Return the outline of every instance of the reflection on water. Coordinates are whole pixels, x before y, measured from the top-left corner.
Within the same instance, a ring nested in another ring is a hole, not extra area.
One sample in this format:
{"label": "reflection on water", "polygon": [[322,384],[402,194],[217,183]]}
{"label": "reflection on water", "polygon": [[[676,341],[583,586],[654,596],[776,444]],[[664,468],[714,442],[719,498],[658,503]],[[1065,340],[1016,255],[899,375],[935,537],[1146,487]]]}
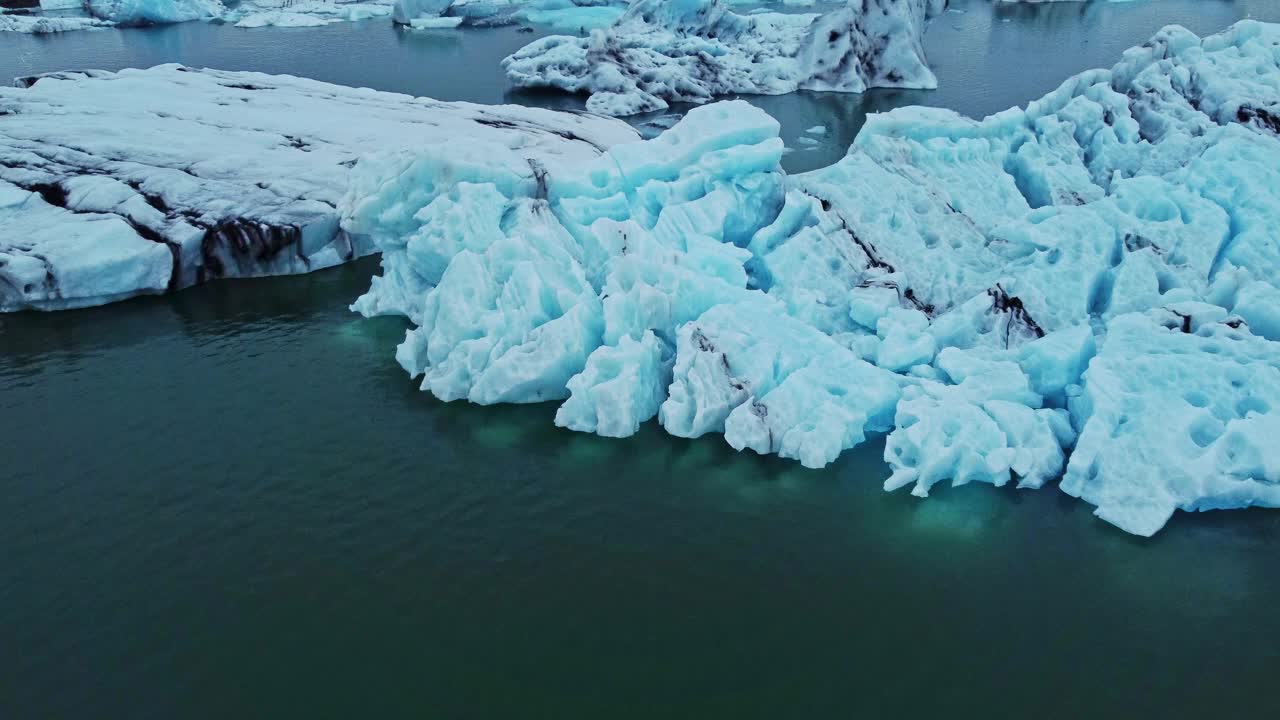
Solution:
{"label": "reflection on water", "polygon": [[[345,309],[377,269],[369,260],[302,277],[227,282],[91,310],[0,316],[0,717],[769,717],[1033,717],[1274,716],[1280,574],[1280,513],[1261,511],[1178,515],[1154,541],[1130,537],[1091,517],[1088,507],[1052,489],[936,488],[929,500],[883,491],[882,443],[872,442],[816,473],[779,459],[735,453],[718,437],[680,441],[651,425],[622,442],[558,430],[552,405],[488,407],[438,403],[415,388],[392,358],[406,326],[396,319],[360,320]],[[1071,72],[1107,63],[1172,16],[1202,32],[1243,14],[1280,13],[1272,3],[1182,0],[1013,7],[961,1],[931,29],[929,49],[943,85],[938,91],[751,98],[782,120],[788,143],[813,124],[829,127],[820,149],[787,155],[793,170],[838,157],[868,112],[919,101],[983,115],[1045,92]],[[376,22],[261,33],[194,23],[161,29],[0,39],[0,73],[180,62],[293,73],[450,99],[549,101],[547,94],[508,92],[494,61],[531,37],[509,29],[415,36]]]}

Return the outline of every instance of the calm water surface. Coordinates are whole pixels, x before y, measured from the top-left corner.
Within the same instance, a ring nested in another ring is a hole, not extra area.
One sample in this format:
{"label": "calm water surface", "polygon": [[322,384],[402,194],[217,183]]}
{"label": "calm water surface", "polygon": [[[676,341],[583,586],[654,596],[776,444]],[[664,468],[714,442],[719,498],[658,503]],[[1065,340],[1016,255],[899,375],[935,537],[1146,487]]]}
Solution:
{"label": "calm water surface", "polygon": [[[1131,538],[1092,518],[1088,507],[1051,490],[938,489],[927,502],[878,489],[887,473],[874,442],[820,472],[731,450],[718,438],[682,442],[652,427],[623,442],[554,429],[554,406],[484,408],[440,403],[417,391],[391,358],[405,327],[396,319],[362,320],[345,310],[378,267],[372,260],[304,277],[232,282],[85,311],[0,317],[0,718],[566,718],[1091,717],[1273,717],[1280,709],[1273,684],[1280,668],[1280,513],[1257,511],[1179,516],[1151,542]],[[1037,96],[1078,70],[1105,64],[1168,21],[1208,32],[1247,14],[1280,20],[1280,3],[1154,0],[1149,2],[992,9],[987,2],[960,2],[929,31],[929,50],[943,86],[937,93],[811,94],[753,100],[779,116],[789,137],[816,123],[832,127],[832,146],[787,156],[793,167],[830,160],[872,110],[921,101],[983,115]],[[202,24],[45,38],[0,37],[0,76],[76,67],[144,66],[167,61],[295,74],[444,98],[549,104],[553,97],[508,91],[495,60],[531,38],[510,28],[450,34],[406,34],[374,22],[313,29],[248,31]]]}

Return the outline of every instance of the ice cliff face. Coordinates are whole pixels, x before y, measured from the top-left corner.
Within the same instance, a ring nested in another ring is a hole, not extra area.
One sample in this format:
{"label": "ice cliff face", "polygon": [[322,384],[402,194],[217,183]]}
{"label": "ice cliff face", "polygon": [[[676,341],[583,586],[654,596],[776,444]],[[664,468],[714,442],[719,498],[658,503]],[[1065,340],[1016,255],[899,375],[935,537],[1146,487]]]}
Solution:
{"label": "ice cliff face", "polygon": [[84,7],[92,17],[122,25],[135,25],[166,24],[219,17],[225,9],[221,0],[85,0]]}
{"label": "ice cliff face", "polygon": [[[482,403],[562,400],[555,422],[579,430],[626,436],[652,417],[677,436],[720,433],[733,445],[822,466],[872,433],[889,432],[884,456],[893,470],[885,488],[910,487],[922,497],[943,480],[1038,487],[1062,477],[1061,489],[1097,506],[1099,516],[1134,534],[1152,535],[1175,511],[1280,504],[1280,452],[1275,444],[1280,369],[1280,239],[1280,27],[1247,22],[1203,40],[1180,28],[1169,27],[1110,69],[1082,73],[1039,100],[977,122],[940,109],[908,108],[872,118],[845,159],[829,168],[788,178],[780,172],[776,122],[741,102],[700,107],[655,140],[617,145],[589,163],[526,162],[501,146],[441,147],[411,157],[385,156],[360,162],[343,205],[344,228],[373,239],[384,251],[384,273],[354,307],[364,313],[405,315],[413,325],[396,357],[433,395]],[[736,15],[697,16],[696,27],[738,31]],[[689,21],[676,3],[663,23]]]}
{"label": "ice cliff face", "polygon": [[823,15],[768,13],[739,16],[719,0],[636,0],[616,23],[585,38],[558,36],[537,40],[503,61],[509,78],[518,86],[560,88],[568,92],[589,92],[588,109],[602,114],[627,115],[666,108],[671,101],[704,103],[719,95],[735,93],[780,94],[803,89],[861,92],[871,87],[936,88],[936,79],[925,62],[921,40],[927,19],[947,6],[945,0],[851,0],[843,7]]}
{"label": "ice cliff face", "polygon": [[532,109],[439,102],[282,76],[191,69],[170,65],[143,71],[60,73],[21,81],[29,87],[0,89],[0,311],[76,307],[174,290],[217,278],[295,273],[331,266],[375,250],[369,240],[340,229],[337,206],[345,191],[351,166],[369,147],[416,149],[444,142],[482,141],[510,147],[512,156],[543,162],[563,157],[577,162],[596,157],[605,146],[636,137],[624,124],[606,119]]}

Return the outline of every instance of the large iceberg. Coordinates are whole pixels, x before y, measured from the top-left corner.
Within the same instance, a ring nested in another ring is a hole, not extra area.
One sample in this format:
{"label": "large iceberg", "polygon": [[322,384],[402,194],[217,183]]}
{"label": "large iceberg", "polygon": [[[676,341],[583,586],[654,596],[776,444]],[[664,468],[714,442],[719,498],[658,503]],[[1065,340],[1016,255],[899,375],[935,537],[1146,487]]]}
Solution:
{"label": "large iceberg", "polygon": [[221,0],[84,0],[84,8],[92,17],[122,25],[143,25],[176,23],[218,17],[224,12],[225,8]]}
{"label": "large iceberg", "polygon": [[589,37],[555,36],[539,39],[504,60],[507,76],[519,87],[555,87],[570,92],[588,92],[587,109],[603,114],[626,115],[663,109],[672,101],[704,103],[719,95],[736,93],[781,94],[800,89],[861,92],[871,87],[934,88],[937,81],[926,62],[921,41],[927,20],[946,6],[948,0],[853,0],[823,15],[771,13],[739,15],[720,0],[636,0],[613,26],[592,32]]}
{"label": "large iceberg", "polygon": [[146,70],[60,73],[21,80],[26,87],[0,89],[0,311],[65,308],[99,304],[137,295],[167,292],[216,278],[296,273],[331,266],[375,250],[368,239],[341,229],[337,207],[346,190],[350,167],[372,146],[405,153],[444,143],[483,142],[509,148],[511,156],[534,162],[587,162],[611,144],[637,137],[625,124],[610,119],[512,106],[494,107],[437,101],[283,76],[191,69],[171,64]]}
{"label": "large iceberg", "polygon": [[344,227],[382,247],[384,272],[353,308],[367,314],[402,314],[412,325],[396,358],[433,395],[481,403],[560,401],[557,425],[614,436],[628,435],[651,417],[676,436],[722,433],[730,444],[822,466],[872,433],[887,432],[888,489],[910,486],[922,497],[943,480],[1038,488],[1061,478],[1061,489],[1097,506],[1099,516],[1132,533],[1152,535],[1175,511],[1278,504],[1280,368],[1280,237],[1280,26],[1246,21],[1205,39],[1169,26],[1110,69],[1083,72],[1036,102],[976,121],[939,109],[907,108],[871,118],[846,157],[829,168],[789,177],[781,172],[777,123],[743,102],[706,104],[654,140],[617,144],[589,162],[527,162],[500,145],[440,146],[411,156],[385,154],[358,162],[343,207]]}

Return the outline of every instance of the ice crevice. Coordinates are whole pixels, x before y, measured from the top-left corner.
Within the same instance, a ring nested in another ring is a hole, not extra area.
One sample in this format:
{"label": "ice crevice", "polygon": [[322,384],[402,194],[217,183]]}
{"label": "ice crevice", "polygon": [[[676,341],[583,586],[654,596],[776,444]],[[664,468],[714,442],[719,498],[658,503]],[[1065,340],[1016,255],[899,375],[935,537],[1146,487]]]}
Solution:
{"label": "ice crevice", "polygon": [[[870,118],[847,155],[833,166],[798,175],[783,174],[777,122],[741,101],[704,104],[652,140],[616,143],[590,159],[541,158],[533,165],[502,144],[436,145],[416,153],[383,153],[360,159],[341,205],[342,227],[382,249],[383,272],[353,307],[361,313],[403,315],[411,325],[395,356],[424,389],[443,399],[483,403],[561,401],[554,422],[575,430],[626,437],[651,420],[678,437],[721,434],[730,445],[822,467],[871,435],[887,434],[885,458],[892,472],[885,486],[926,496],[942,482],[1058,488],[1095,506],[1098,516],[1128,532],[1150,536],[1176,511],[1280,505],[1280,288],[1280,142],[1273,123],[1280,97],[1280,27],[1247,21],[1205,39],[1172,25],[1107,69],[1081,73],[1041,99],[978,121],[935,108],[904,108]],[[687,37],[742,31],[736,19],[692,1],[665,9]],[[710,100],[705,87],[686,89],[691,98]],[[519,62],[553,52],[551,43]]]}

